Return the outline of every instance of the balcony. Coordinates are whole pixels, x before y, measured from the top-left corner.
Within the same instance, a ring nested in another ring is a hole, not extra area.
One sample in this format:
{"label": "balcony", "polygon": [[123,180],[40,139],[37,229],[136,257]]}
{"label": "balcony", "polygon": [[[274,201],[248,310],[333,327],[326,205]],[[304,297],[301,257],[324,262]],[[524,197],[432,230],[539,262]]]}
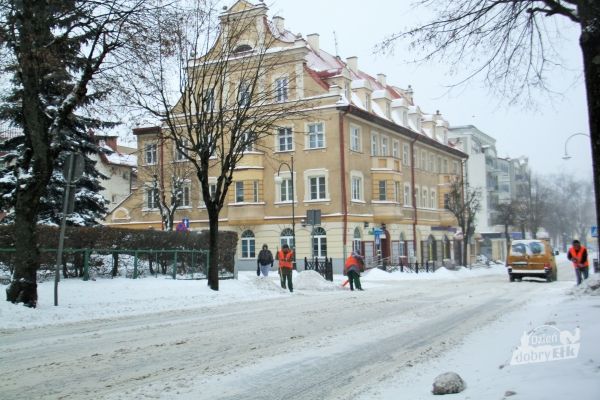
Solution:
{"label": "balcony", "polygon": [[265,216],[265,203],[229,203],[227,206],[227,217],[230,223],[240,222],[263,221]]}
{"label": "balcony", "polygon": [[399,204],[395,202],[381,201],[373,201],[372,204],[373,214],[378,218],[395,219],[399,219],[403,217],[403,207]]}
{"label": "balcony", "polygon": [[371,170],[397,172],[401,172],[401,160],[390,156],[386,157],[380,156],[371,156]]}

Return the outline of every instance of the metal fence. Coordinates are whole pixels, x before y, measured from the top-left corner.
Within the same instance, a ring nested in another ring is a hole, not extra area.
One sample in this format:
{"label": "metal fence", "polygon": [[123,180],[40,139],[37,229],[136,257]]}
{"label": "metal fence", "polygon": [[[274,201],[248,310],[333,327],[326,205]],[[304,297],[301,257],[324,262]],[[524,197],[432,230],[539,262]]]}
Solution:
{"label": "metal fence", "polygon": [[325,258],[321,259],[317,258],[310,260],[306,257],[304,259],[304,270],[313,270],[319,273],[324,278],[329,281],[333,281],[333,263],[332,258]]}
{"label": "metal fence", "polygon": [[[62,278],[69,278],[79,277],[85,280],[94,279],[98,277],[110,277],[123,276],[134,279],[146,276],[168,275],[175,279],[206,279],[209,262],[209,253],[203,250],[161,249],[138,249],[134,250],[116,249],[63,249],[63,264],[61,268]],[[40,249],[39,267],[37,273],[38,281],[42,281],[55,277],[57,249]],[[16,250],[3,248],[0,252],[0,268],[2,280],[10,279],[13,271]],[[219,270],[219,279],[233,278],[233,273],[224,269]]]}

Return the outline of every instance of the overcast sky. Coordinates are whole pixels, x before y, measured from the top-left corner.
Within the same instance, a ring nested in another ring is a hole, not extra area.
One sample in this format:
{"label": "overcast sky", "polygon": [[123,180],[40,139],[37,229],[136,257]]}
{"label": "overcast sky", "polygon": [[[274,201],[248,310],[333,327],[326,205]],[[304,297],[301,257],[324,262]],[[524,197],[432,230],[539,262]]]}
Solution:
{"label": "overcast sky", "polygon": [[[551,97],[540,92],[536,110],[526,109],[521,105],[509,106],[499,98],[493,97],[484,86],[481,79],[477,79],[462,87],[448,93],[447,86],[459,79],[449,75],[447,66],[438,62],[419,66],[409,63],[415,56],[399,46],[393,55],[374,55],[373,47],[386,36],[407,27],[423,16],[410,9],[412,0],[266,0],[269,7],[269,16],[279,15],[285,18],[285,27],[295,33],[307,34],[320,33],[320,47],[332,54],[336,53],[334,34],[337,41],[337,54],[344,60],[350,56],[357,56],[360,69],[374,76],[379,72],[387,74],[387,82],[405,89],[410,84],[415,92],[415,101],[425,113],[433,113],[438,109],[452,126],[472,124],[497,140],[496,146],[500,157],[512,157],[527,156],[534,173],[542,174],[566,172],[592,178],[590,138],[581,135],[573,137],[567,142],[567,152],[573,157],[567,161],[562,159],[567,138],[577,132],[589,133],[581,53],[578,43],[579,27],[566,22],[562,31],[567,39],[561,43],[556,43],[568,68],[558,69],[548,75],[554,90],[560,93]],[[230,7],[234,2],[226,2]]]}

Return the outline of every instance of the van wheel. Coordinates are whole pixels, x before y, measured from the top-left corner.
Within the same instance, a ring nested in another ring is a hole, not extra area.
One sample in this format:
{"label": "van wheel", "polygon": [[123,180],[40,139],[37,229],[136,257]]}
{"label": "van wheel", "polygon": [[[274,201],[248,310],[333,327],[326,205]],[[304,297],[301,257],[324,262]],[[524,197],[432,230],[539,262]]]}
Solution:
{"label": "van wheel", "polygon": [[550,272],[546,274],[546,281],[548,282],[552,282],[553,280],[553,274]]}
{"label": "van wheel", "polygon": [[510,282],[514,282],[515,280],[515,279],[514,275],[510,274],[509,275],[509,280]]}

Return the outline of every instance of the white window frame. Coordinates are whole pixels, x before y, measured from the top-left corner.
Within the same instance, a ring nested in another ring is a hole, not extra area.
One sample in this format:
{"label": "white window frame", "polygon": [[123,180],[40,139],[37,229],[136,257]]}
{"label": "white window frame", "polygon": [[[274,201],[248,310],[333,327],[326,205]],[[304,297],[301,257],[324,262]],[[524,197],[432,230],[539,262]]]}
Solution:
{"label": "white window frame", "polygon": [[380,138],[381,152],[381,156],[386,157],[390,156],[389,155],[389,140],[388,136],[383,135],[382,134]]}
{"label": "white window frame", "polygon": [[[312,243],[312,251],[313,257],[327,257],[327,235],[325,230],[321,227],[315,227],[312,233],[313,238]],[[315,255],[315,253],[315,247],[317,251]],[[316,232],[320,232],[317,234]]]}
{"label": "white window frame", "polygon": [[400,143],[398,140],[394,139],[392,141],[392,157],[396,159],[399,159],[400,157]]}
{"label": "white window frame", "polygon": [[[151,184],[147,184],[145,188],[144,195],[144,210],[158,210],[159,196],[159,190],[157,187],[153,187]],[[151,193],[155,193],[153,192],[157,193],[155,195],[151,197]],[[152,201],[150,200],[152,197]]]}
{"label": "white window frame", "polygon": [[360,152],[362,151],[362,141],[361,128],[358,126],[350,124],[350,149],[351,151]]}
{"label": "white window frame", "polygon": [[244,131],[242,134],[242,139],[243,145],[242,152],[254,152],[256,151],[256,147],[257,137],[256,133],[252,131]]}
{"label": "white window frame", "polygon": [[248,107],[250,104],[250,90],[251,86],[249,82],[245,81],[241,81],[238,86],[238,92],[237,103],[239,107]]}
{"label": "white window frame", "polygon": [[144,146],[144,159],[145,165],[156,165],[158,161],[158,147],[157,143],[146,143]]}
{"label": "white window frame", "polygon": [[[235,190],[234,194],[235,196],[234,203],[243,203],[245,199],[244,189],[244,181],[236,181],[235,184]],[[240,198],[240,193],[241,195],[241,200],[239,200]]]}
{"label": "white window frame", "polygon": [[429,208],[429,195],[428,188],[424,187],[422,187],[421,190],[421,197],[422,195],[421,203],[421,207],[424,208]]}
{"label": "white window frame", "polygon": [[399,204],[401,204],[402,196],[403,194],[401,188],[401,182],[397,181],[394,181],[394,201]]}
{"label": "white window frame", "polygon": [[181,141],[183,149],[183,151],[180,150],[175,142],[173,142],[174,146],[174,161],[177,162],[183,162],[187,161],[187,160],[186,156],[188,152],[187,149],[188,143],[187,139],[182,139]]}
{"label": "white window frame", "polygon": [[350,177],[351,183],[350,188],[351,186],[351,201],[356,202],[360,202],[365,203],[364,194],[364,178],[362,172],[358,171],[351,171]]}
{"label": "white window frame", "polygon": [[435,189],[430,189],[430,208],[433,209],[437,209],[437,194]]}
{"label": "white window frame", "polygon": [[403,143],[402,146],[402,164],[406,166],[409,166],[410,164],[410,147],[408,143]]}
{"label": "white window frame", "polygon": [[[330,201],[329,182],[329,171],[325,169],[314,169],[310,170],[306,170],[304,173],[305,193],[305,202],[323,202]],[[311,178],[324,178],[325,184],[324,197],[315,199],[311,198],[312,194],[311,189]]]}
{"label": "white window frame", "polygon": [[379,142],[379,134],[376,132],[372,132],[371,135],[371,156],[379,156],[380,147]]}
{"label": "white window frame", "polygon": [[[276,134],[276,146],[277,152],[286,152],[294,150],[294,135],[292,127],[278,127]],[[282,148],[282,138],[284,145]]]}
{"label": "white window frame", "polygon": [[[388,200],[387,195],[387,180],[381,179],[383,180],[378,180],[377,185],[378,191],[377,196],[377,200],[380,201],[386,201]],[[383,185],[383,193],[382,190],[382,183]]]}
{"label": "white window frame", "polygon": [[275,98],[276,102],[281,103],[287,101],[289,97],[289,79],[286,75],[275,79],[275,91],[276,95]]}
{"label": "white window frame", "polygon": [[410,185],[409,183],[404,183],[403,200],[403,202],[404,206],[408,207],[412,206],[411,186]]}
{"label": "white window frame", "polygon": [[[322,149],[326,147],[326,142],[325,127],[323,122],[316,122],[307,124],[306,129],[306,149],[312,150],[317,149]],[[312,140],[314,137],[314,141]]]}
{"label": "white window frame", "polygon": [[[217,178],[211,177],[209,177],[209,191],[213,199],[216,192],[217,182]],[[206,208],[206,203],[205,205],[202,192],[202,188],[200,186],[199,195],[200,199],[199,203],[199,207],[202,208]]]}
{"label": "white window frame", "polygon": [[260,181],[258,180],[253,180],[253,188],[252,196],[253,194],[253,199],[252,199],[254,203],[259,203],[260,199]]}
{"label": "white window frame", "polygon": [[[240,254],[242,259],[256,259],[256,238],[254,232],[250,230],[247,230],[241,233],[241,250]],[[244,236],[248,231],[253,236]]]}
{"label": "white window frame", "polygon": [[[289,171],[284,172],[280,172],[279,178],[276,174],[274,177],[276,190],[275,197],[275,202],[278,204],[287,204],[292,203],[292,197],[295,203],[296,199],[295,193],[291,194],[292,184],[292,177]],[[285,187],[286,197],[284,201],[282,194]],[[296,192],[296,186],[294,183],[294,192]],[[296,173],[294,173],[294,178],[295,180]]]}

